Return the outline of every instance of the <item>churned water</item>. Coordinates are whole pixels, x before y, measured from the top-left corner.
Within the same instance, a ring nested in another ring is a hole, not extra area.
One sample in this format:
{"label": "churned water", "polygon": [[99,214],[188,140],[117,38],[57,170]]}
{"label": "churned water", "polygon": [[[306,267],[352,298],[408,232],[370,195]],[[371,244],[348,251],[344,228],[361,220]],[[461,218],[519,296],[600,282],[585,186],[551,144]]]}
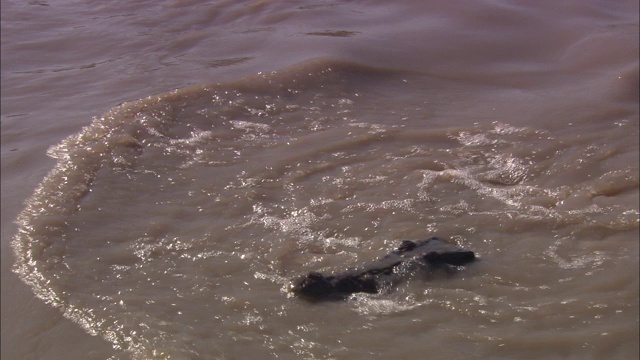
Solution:
{"label": "churned water", "polygon": [[[452,359],[638,359],[638,222],[638,23],[636,3],[587,1],[545,5],[513,1],[400,3],[372,2],[221,2],[185,1],[112,4],[97,2],[3,2],[2,127],[3,265],[2,358],[219,359],[361,359],[445,357]],[[379,294],[356,294],[341,302],[309,303],[288,293],[291,279],[310,271],[339,271],[385,255],[403,240],[438,236],[475,251],[480,260],[454,274],[409,280]],[[43,161],[45,152],[55,163]]]}

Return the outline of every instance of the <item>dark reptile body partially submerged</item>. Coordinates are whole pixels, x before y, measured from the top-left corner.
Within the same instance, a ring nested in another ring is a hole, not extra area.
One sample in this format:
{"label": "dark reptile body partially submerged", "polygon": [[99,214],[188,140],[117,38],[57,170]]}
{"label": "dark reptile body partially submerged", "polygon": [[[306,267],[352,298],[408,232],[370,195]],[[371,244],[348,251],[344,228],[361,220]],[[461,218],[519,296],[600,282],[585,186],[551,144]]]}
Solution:
{"label": "dark reptile body partially submerged", "polygon": [[428,269],[457,267],[473,262],[476,258],[474,252],[449,244],[436,237],[415,242],[407,240],[403,241],[398,248],[387,255],[365,266],[339,273],[327,276],[317,272],[312,272],[294,281],[291,291],[297,295],[310,300],[340,299],[350,294],[359,292],[372,293],[379,293],[382,278],[395,274],[401,265],[416,265]]}

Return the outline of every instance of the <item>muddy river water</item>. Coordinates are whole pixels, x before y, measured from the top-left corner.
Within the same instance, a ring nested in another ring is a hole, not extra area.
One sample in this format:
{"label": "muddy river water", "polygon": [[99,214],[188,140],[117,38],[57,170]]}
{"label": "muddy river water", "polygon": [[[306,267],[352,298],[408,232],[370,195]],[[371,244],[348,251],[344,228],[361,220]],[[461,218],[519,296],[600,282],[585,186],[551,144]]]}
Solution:
{"label": "muddy river water", "polygon": [[[151,1],[112,3],[93,1],[2,1],[2,359],[422,359],[428,355],[452,359],[638,359],[639,282],[638,3],[631,1],[576,1],[543,4],[521,1],[338,2],[322,1]],[[479,260],[452,274],[417,275],[377,294],[355,293],[343,301],[309,303],[290,294],[291,279],[311,271],[337,272],[383,256],[406,239],[424,239],[434,235],[475,252]]]}

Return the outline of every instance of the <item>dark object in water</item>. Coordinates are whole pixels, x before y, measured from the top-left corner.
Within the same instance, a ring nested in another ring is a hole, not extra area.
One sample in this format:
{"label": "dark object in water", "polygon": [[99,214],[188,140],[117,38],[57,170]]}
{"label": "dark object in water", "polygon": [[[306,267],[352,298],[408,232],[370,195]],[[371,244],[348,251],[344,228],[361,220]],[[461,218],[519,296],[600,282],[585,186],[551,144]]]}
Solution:
{"label": "dark object in water", "polygon": [[317,272],[311,272],[305,276],[294,281],[291,291],[297,295],[310,300],[324,300],[342,298],[350,294],[358,292],[373,293],[378,293],[380,289],[380,278],[391,275],[397,272],[397,268],[403,263],[430,268],[448,268],[452,266],[462,266],[475,260],[474,252],[449,244],[436,237],[432,237],[428,239],[415,242],[407,240],[403,241],[397,249],[368,265],[336,274],[326,276]]}

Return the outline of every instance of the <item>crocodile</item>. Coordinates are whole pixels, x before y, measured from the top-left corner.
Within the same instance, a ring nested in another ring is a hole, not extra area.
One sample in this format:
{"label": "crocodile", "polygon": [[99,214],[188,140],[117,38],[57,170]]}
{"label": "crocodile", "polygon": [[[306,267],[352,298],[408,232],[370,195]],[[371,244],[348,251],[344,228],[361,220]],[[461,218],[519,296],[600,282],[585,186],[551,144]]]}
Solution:
{"label": "crocodile", "polygon": [[343,299],[351,294],[360,292],[369,293],[377,293],[381,291],[383,278],[396,274],[409,273],[402,268],[417,267],[429,270],[442,269],[449,270],[456,267],[463,266],[476,260],[476,256],[473,251],[467,250],[448,243],[437,237],[432,237],[425,240],[414,241],[408,240],[402,241],[398,248],[386,255],[368,264],[342,272],[329,275],[325,275],[314,271],[293,281],[290,291],[299,297],[314,301],[334,299]]}

